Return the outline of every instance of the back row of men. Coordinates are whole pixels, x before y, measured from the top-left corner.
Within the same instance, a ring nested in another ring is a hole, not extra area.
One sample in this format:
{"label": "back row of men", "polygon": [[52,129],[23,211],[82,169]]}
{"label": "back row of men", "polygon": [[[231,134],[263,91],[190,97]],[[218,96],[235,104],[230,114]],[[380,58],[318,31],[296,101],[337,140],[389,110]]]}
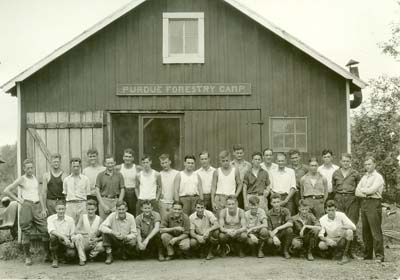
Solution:
{"label": "back row of men", "polygon": [[[339,210],[349,217],[353,225],[357,225],[361,206],[363,229],[363,236],[365,247],[365,258],[370,259],[375,249],[376,260],[383,261],[384,257],[380,215],[375,211],[380,208],[380,201],[384,183],[381,175],[375,171],[375,163],[373,157],[365,161],[366,175],[360,180],[360,174],[351,168],[351,155],[347,154],[342,155],[340,168],[332,163],[332,151],[323,150],[322,157],[324,164],[319,166],[317,158],[311,158],[308,166],[301,163],[300,153],[295,150],[289,152],[291,163],[290,167],[286,166],[286,155],[282,153],[277,154],[277,163],[273,163],[273,150],[265,149],[262,154],[258,152],[252,154],[252,163],[244,160],[244,148],[236,144],[233,149],[234,160],[231,161],[229,152],[223,150],[219,155],[220,167],[216,169],[211,166],[208,151],[199,154],[201,168],[195,171],[195,156],[184,157],[184,170],[178,171],[171,168],[171,161],[168,154],[161,155],[159,159],[163,170],[159,172],[152,169],[150,156],[143,156],[140,167],[134,164],[134,152],[130,148],[124,151],[123,164],[116,168],[114,158],[110,156],[105,157],[105,167],[98,164],[98,154],[96,150],[88,150],[89,166],[81,172],[81,160],[77,158],[71,159],[71,174],[67,176],[60,168],[61,155],[52,155],[51,170],[43,176],[43,185],[41,189],[33,173],[33,164],[30,160],[25,161],[25,175],[6,188],[5,192],[21,203],[20,225],[26,240],[25,244],[29,244],[29,235],[33,224],[44,227],[34,219],[51,215],[56,216],[56,203],[66,200],[66,215],[77,223],[87,211],[87,199],[98,201],[100,218],[105,221],[107,216],[115,210],[118,202],[126,201],[128,211],[133,215],[141,214],[143,203],[150,202],[152,210],[160,213],[162,219],[167,219],[175,202],[180,202],[184,214],[189,215],[195,212],[197,200],[204,201],[205,208],[214,212],[219,218],[222,210],[228,207],[228,198],[237,197],[240,208],[251,209],[250,202],[256,197],[260,208],[265,213],[273,213],[272,198],[279,198],[279,206],[287,208],[289,216],[297,214],[300,200],[309,207],[317,220],[325,214],[325,202],[329,199],[334,199]],[[15,197],[10,190],[20,186],[22,199]],[[272,238],[277,232],[268,232]],[[287,258],[288,252],[284,251]]]}

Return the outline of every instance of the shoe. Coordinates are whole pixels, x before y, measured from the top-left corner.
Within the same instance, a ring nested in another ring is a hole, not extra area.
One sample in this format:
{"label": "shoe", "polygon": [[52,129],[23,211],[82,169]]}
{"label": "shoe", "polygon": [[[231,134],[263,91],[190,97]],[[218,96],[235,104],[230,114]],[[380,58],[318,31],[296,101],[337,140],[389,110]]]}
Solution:
{"label": "shoe", "polygon": [[210,260],[214,259],[214,255],[211,249],[210,249],[206,257],[206,260]]}
{"label": "shoe", "polygon": [[307,256],[307,260],[310,261],[314,261],[314,258],[312,253],[310,252],[308,252]]}
{"label": "shoe", "polygon": [[165,258],[163,254],[159,254],[158,256],[158,260],[161,262],[165,261]]}
{"label": "shoe", "polygon": [[58,268],[58,260],[57,259],[53,259],[51,267],[52,266],[54,268]]}
{"label": "shoe", "polygon": [[380,256],[376,256],[375,258],[375,262],[377,263],[381,263],[384,262],[384,257]]}
{"label": "shoe", "polygon": [[126,253],[122,253],[121,255],[121,259],[125,261],[129,258],[127,256]]}
{"label": "shoe", "polygon": [[48,253],[47,252],[44,260],[44,261],[48,263],[50,263],[52,260],[51,255]]}
{"label": "shoe", "polygon": [[171,255],[167,255],[169,256],[165,257],[165,261],[169,261],[172,260],[172,256]]}
{"label": "shoe", "polygon": [[242,248],[240,248],[239,251],[239,256],[240,258],[244,258],[246,256]]}
{"label": "shoe", "polygon": [[113,260],[112,255],[112,253],[107,253],[107,258],[106,256],[105,264],[109,265],[110,264],[111,264]]}
{"label": "shoe", "polygon": [[292,257],[290,255],[286,250],[283,254],[283,255],[285,259],[289,259]]}
{"label": "shoe", "polygon": [[363,260],[372,260],[373,259],[372,256],[365,256],[364,255]]}
{"label": "shoe", "polygon": [[221,258],[225,258],[227,255],[227,250],[228,252],[227,247],[226,245],[221,245],[220,248],[220,254]]}
{"label": "shoe", "polygon": [[85,266],[86,264],[86,262],[84,261],[79,261],[79,265],[81,266]]}
{"label": "shoe", "polygon": [[32,258],[29,256],[28,255],[25,259],[25,265],[30,266],[32,265]]}
{"label": "shoe", "polygon": [[262,249],[260,249],[259,251],[258,249],[257,257],[260,258],[264,258],[265,257],[264,253]]}
{"label": "shoe", "polygon": [[341,265],[351,262],[350,261],[350,260],[348,256],[347,255],[343,255],[342,259],[340,259],[342,260],[337,263]]}

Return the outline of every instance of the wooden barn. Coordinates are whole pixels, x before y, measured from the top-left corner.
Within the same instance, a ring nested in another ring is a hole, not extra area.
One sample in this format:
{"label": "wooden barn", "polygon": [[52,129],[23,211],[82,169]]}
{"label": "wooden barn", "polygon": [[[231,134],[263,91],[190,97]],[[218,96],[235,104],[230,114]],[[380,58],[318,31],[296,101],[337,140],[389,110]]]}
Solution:
{"label": "wooden barn", "polygon": [[349,114],[351,97],[367,85],[354,74],[339,66],[235,0],[136,0],[114,13],[61,47],[4,85],[2,90],[18,97],[19,123],[19,159],[32,158],[37,162],[37,174],[42,174],[48,166],[49,153],[58,152],[63,155],[63,169],[68,170],[68,158],[77,156],[86,159],[86,150],[95,146],[100,152],[100,157],[107,153],[114,154],[120,162],[123,149],[129,147],[137,151],[136,159],[146,153],[153,157],[153,166],[158,169],[158,155],[166,152],[173,156],[175,167],[180,168],[184,154],[197,154],[203,150],[209,150],[215,165],[218,152],[240,142],[245,147],[247,154],[269,146],[276,151],[287,151],[292,148],[298,148],[305,156],[319,154],[323,148],[330,147],[336,154],[350,150]]}

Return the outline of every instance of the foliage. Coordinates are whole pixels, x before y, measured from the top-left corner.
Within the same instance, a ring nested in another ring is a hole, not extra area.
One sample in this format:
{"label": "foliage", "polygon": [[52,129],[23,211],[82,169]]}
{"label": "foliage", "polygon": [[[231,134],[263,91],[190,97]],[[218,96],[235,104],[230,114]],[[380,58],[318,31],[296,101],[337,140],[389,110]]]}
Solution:
{"label": "foliage", "polygon": [[[396,22],[392,22],[390,27],[391,29],[391,38],[389,39],[385,42],[380,43],[379,46],[382,50],[383,53],[391,56],[396,59],[400,59],[400,21]],[[397,1],[398,5],[400,6],[400,1]]]}
{"label": "foliage", "polygon": [[400,134],[400,118],[399,114],[400,96],[400,77],[394,77],[382,76],[369,82],[371,94],[369,99],[354,116],[352,126],[352,150],[354,157],[354,167],[358,170],[363,170],[363,160],[367,154],[373,155],[377,161],[377,168],[384,177],[386,184],[385,192],[389,197],[393,198],[400,183],[399,178],[400,168],[396,158],[399,154]]}
{"label": "foliage", "polygon": [[5,161],[7,163],[0,164],[0,191],[7,185],[11,183],[16,179],[17,175],[17,153],[16,144],[12,145],[7,145],[0,147],[0,151],[1,159]]}

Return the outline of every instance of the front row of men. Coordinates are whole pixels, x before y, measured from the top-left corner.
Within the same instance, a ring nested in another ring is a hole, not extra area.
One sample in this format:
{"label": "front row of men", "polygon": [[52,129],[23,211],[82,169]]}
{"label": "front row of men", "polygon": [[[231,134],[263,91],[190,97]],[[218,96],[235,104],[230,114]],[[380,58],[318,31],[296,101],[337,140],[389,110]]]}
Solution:
{"label": "front row of men", "polygon": [[291,254],[306,254],[307,260],[314,261],[313,252],[319,240],[318,248],[323,251],[336,247],[336,252],[333,256],[341,255],[341,264],[349,261],[350,245],[356,227],[346,215],[337,211],[334,201],[328,201],[326,205],[326,214],[319,220],[311,213],[310,207],[304,200],[300,200],[300,212],[292,218],[288,209],[281,207],[281,199],[279,195],[272,195],[272,209],[266,213],[260,206],[260,199],[255,196],[249,199],[249,210],[245,211],[238,207],[236,196],[227,197],[227,207],[222,210],[218,218],[210,211],[205,209],[205,202],[199,199],[195,203],[195,212],[188,217],[183,211],[182,202],[174,202],[172,209],[163,219],[153,209],[151,201],[143,201],[141,208],[142,213],[136,217],[127,212],[127,204],[123,201],[117,203],[116,210],[103,221],[95,213],[97,206],[96,200],[89,200],[87,204],[87,214],[83,214],[76,227],[73,219],[65,214],[65,205],[63,201],[56,202],[56,213],[47,218],[52,263],[52,267],[58,267],[58,259],[68,260],[74,258],[78,253],[80,265],[84,265],[88,259],[92,260],[104,251],[106,255],[105,264],[111,264],[113,260],[113,253],[124,260],[134,256],[141,258],[157,255],[160,261],[169,260],[178,256],[187,257],[195,255],[211,260],[217,252],[223,258],[231,250],[243,258],[247,252],[260,258],[264,257],[265,252],[281,252],[286,259],[291,258]]}

